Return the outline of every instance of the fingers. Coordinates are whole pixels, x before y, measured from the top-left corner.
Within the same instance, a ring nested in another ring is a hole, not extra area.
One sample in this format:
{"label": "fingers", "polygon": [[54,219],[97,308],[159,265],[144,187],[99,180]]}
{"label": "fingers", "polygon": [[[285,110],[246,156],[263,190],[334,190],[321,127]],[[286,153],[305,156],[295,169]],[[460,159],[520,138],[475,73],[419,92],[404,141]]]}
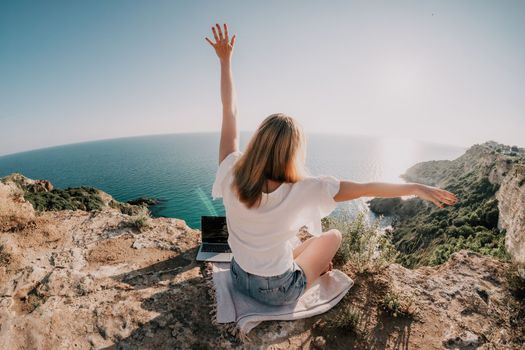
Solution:
{"label": "fingers", "polygon": [[431,201],[439,207],[442,208],[444,207],[443,204],[449,205],[453,205],[457,203],[458,199],[457,199],[456,195],[448,191],[436,187],[432,187],[430,186],[428,187],[427,188],[427,193],[430,198],[428,199]]}
{"label": "fingers", "polygon": [[216,42],[217,43],[219,42],[219,38],[216,31],[215,27],[212,27],[212,31]]}
{"label": "fingers", "polygon": [[[432,195],[432,199],[435,204],[439,207],[442,208],[444,207],[443,204],[450,205],[452,205],[456,203],[457,202],[456,199],[448,198],[437,192]],[[437,205],[435,201],[439,202],[438,203]]]}
{"label": "fingers", "polygon": [[224,38],[221,28],[218,23],[216,25],[219,37],[219,38],[221,41],[225,39]]}
{"label": "fingers", "polygon": [[440,201],[445,203],[450,204],[454,202],[454,199],[447,196],[440,192],[436,192],[438,191],[434,192],[434,196],[440,200]]}
{"label": "fingers", "polygon": [[207,37],[205,37],[205,40],[209,42],[212,47],[214,47],[215,46],[213,42]]}
{"label": "fingers", "polygon": [[433,202],[436,206],[440,208],[444,208],[444,205],[453,205],[457,203],[458,199],[455,194],[445,190],[436,187],[428,186],[421,187],[422,192],[419,196],[423,199]]}
{"label": "fingers", "polygon": [[226,37],[224,37],[227,43],[229,42],[228,28],[226,22],[224,25],[224,36]]}
{"label": "fingers", "polygon": [[233,48],[235,44],[236,36],[237,35],[233,35],[230,41],[228,26],[225,22],[223,25],[224,29],[224,34],[220,26],[217,22],[212,28],[213,35],[215,40],[215,43],[207,37],[205,39],[217,50],[221,48],[226,48],[230,45],[230,53]]}
{"label": "fingers", "polygon": [[457,199],[456,195],[452,193],[445,190],[440,190],[440,194],[449,199],[456,200],[457,200]]}
{"label": "fingers", "polygon": [[436,194],[441,201],[447,204],[451,205],[456,203],[457,201],[457,197],[453,194],[447,191],[443,190],[438,190],[440,191],[436,191]]}
{"label": "fingers", "polygon": [[438,207],[442,209],[443,207],[444,209],[444,206],[438,198],[434,197],[432,197],[431,201]]}

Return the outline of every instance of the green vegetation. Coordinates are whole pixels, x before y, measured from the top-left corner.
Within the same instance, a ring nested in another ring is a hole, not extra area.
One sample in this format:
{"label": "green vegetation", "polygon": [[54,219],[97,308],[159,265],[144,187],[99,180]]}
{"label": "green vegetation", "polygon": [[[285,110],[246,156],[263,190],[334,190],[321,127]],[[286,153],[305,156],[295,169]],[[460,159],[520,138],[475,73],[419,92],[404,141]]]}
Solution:
{"label": "green vegetation", "polygon": [[389,314],[394,317],[413,317],[415,313],[414,302],[413,298],[401,294],[391,289],[384,296],[381,303],[381,308]]}
{"label": "green vegetation", "polygon": [[478,175],[475,170],[459,176],[448,176],[448,184],[443,188],[456,194],[460,200],[456,205],[439,208],[418,199],[407,200],[416,204],[416,209],[412,215],[400,215],[398,221],[394,223],[393,236],[393,242],[400,253],[396,261],[407,267],[415,267],[423,265],[437,265],[447,261],[451,254],[460,250],[465,249],[506,260],[508,256],[505,250],[504,243],[505,232],[497,228],[499,212],[495,196],[498,186],[490,183],[487,177]]}
{"label": "green vegetation", "polygon": [[334,317],[327,319],[326,324],[326,328],[336,328],[351,332],[355,334],[359,334],[359,326],[361,319],[361,312],[355,307],[348,303],[346,303],[337,312]]}
{"label": "green vegetation", "polygon": [[392,243],[390,234],[380,229],[379,219],[372,223],[367,222],[364,213],[359,213],[355,219],[352,219],[350,214],[347,210],[341,216],[324,218],[322,222],[323,226],[323,231],[334,228],[339,230],[342,235],[342,243],[334,259],[336,264],[344,265],[349,262],[360,272],[367,271],[375,271],[387,265],[395,260],[397,253]]}
{"label": "green vegetation", "polygon": [[103,202],[95,188],[85,187],[79,187],[77,188],[55,189],[48,192],[37,192],[35,193],[26,191],[24,195],[25,200],[29,201],[37,211],[48,211],[71,210],[81,210],[90,211],[99,210],[104,206]]}
{"label": "green vegetation", "polygon": [[133,227],[134,228],[140,232],[142,232],[146,230],[151,227],[150,226],[149,217],[145,215],[140,215],[135,217],[131,217],[126,223],[129,227]]}

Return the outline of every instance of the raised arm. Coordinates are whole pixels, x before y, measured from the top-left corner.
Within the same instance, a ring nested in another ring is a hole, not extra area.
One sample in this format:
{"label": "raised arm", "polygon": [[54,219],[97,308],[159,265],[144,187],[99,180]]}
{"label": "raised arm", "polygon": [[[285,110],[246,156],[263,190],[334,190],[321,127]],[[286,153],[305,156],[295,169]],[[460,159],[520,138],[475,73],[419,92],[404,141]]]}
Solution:
{"label": "raised arm", "polygon": [[386,198],[406,196],[411,195],[415,195],[425,200],[431,201],[438,207],[443,208],[444,204],[451,205],[457,203],[457,197],[452,193],[439,188],[415,183],[397,184],[377,182],[361,183],[344,180],[340,182],[340,191],[334,196],[334,200],[338,202],[350,200],[362,197],[382,197]]}
{"label": "raised arm", "polygon": [[231,60],[233,49],[235,42],[235,34],[230,41],[229,37],[227,24],[224,24],[224,34],[218,23],[212,29],[215,41],[215,44],[207,37],[205,38],[215,50],[220,61],[221,71],[221,97],[223,109],[223,113],[221,135],[219,151],[219,165],[225,157],[232,152],[239,150],[239,133],[237,125],[237,109],[235,92],[231,67]]}

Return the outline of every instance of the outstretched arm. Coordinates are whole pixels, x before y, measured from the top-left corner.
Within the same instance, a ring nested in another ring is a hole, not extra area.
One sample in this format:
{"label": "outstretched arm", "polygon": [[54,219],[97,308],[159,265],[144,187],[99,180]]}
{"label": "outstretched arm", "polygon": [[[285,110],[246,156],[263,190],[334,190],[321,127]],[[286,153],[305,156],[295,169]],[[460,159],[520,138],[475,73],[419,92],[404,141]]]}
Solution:
{"label": "outstretched arm", "polygon": [[232,152],[239,150],[239,132],[237,126],[237,109],[235,92],[231,67],[231,60],[233,49],[235,42],[235,34],[230,41],[229,37],[227,24],[224,24],[224,34],[218,23],[212,29],[215,41],[215,43],[208,38],[205,38],[215,50],[216,53],[220,60],[221,70],[221,97],[223,109],[223,114],[221,135],[219,151],[219,165],[225,157]]}
{"label": "outstretched arm", "polygon": [[386,198],[406,196],[411,195],[415,195],[425,200],[431,201],[438,207],[443,208],[443,204],[452,205],[457,202],[457,197],[452,193],[439,188],[415,183],[400,184],[384,183],[380,182],[360,183],[349,181],[340,181],[340,191],[334,196],[334,200],[338,202],[345,201],[362,197],[382,197]]}

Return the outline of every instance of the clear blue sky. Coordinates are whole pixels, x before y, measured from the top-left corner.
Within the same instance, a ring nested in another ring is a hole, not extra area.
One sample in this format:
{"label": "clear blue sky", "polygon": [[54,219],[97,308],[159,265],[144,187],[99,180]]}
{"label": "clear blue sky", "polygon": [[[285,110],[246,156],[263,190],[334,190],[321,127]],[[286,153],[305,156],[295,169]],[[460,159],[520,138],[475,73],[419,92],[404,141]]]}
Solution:
{"label": "clear blue sky", "polygon": [[241,130],[254,130],[263,118],[274,112],[284,112],[295,116],[308,132],[330,132],[398,136],[466,146],[491,139],[508,144],[525,145],[525,1],[234,1],[26,1],[0,1],[0,155],[42,147],[90,140],[137,135],[199,131],[218,131],[220,127],[219,66],[213,50],[204,39],[214,22],[227,22],[237,38],[233,64],[239,102]]}

